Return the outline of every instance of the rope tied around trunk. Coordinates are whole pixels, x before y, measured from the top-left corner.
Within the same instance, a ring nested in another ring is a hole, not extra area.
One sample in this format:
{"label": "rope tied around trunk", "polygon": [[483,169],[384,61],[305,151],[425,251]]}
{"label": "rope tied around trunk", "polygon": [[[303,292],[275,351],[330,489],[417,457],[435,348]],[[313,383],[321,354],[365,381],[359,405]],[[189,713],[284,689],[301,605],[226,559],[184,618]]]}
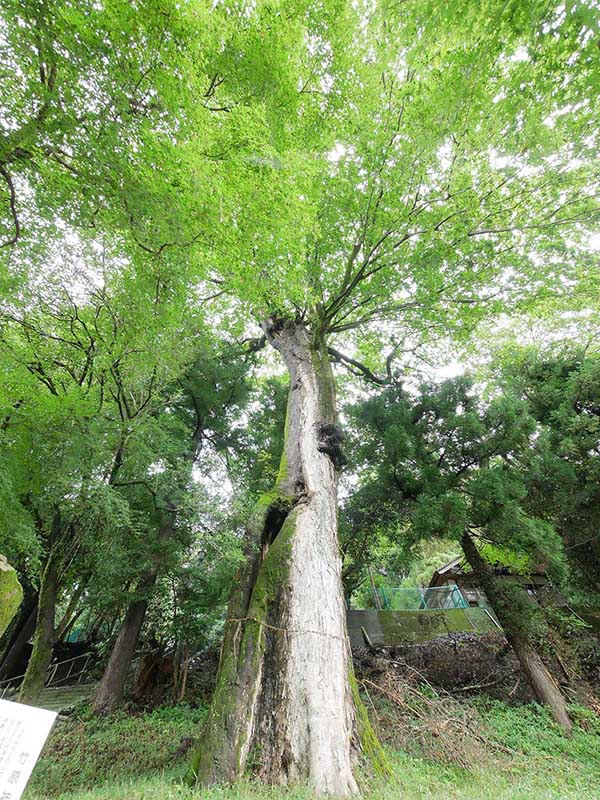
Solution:
{"label": "rope tied around trunk", "polygon": [[268,629],[287,634],[313,634],[335,639],[344,642],[348,641],[348,637],[316,630],[306,629],[304,630],[279,627],[260,620],[253,616],[245,616],[247,617],[235,618],[228,618],[225,620],[225,624],[232,623],[243,623],[248,621],[252,621]]}

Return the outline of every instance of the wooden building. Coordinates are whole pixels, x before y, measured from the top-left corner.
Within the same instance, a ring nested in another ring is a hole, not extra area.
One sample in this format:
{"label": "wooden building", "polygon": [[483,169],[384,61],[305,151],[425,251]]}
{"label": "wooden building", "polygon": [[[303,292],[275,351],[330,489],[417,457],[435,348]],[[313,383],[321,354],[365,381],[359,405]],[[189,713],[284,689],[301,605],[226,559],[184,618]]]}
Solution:
{"label": "wooden building", "polygon": [[[483,607],[491,610],[486,596],[464,558],[459,556],[439,568],[434,572],[429,584],[429,588],[448,586],[457,586],[470,607]],[[521,584],[533,601],[543,603],[563,604],[564,600],[550,584],[544,568],[540,566],[528,575],[513,574],[507,566],[497,563],[494,567],[496,575],[503,580]]]}

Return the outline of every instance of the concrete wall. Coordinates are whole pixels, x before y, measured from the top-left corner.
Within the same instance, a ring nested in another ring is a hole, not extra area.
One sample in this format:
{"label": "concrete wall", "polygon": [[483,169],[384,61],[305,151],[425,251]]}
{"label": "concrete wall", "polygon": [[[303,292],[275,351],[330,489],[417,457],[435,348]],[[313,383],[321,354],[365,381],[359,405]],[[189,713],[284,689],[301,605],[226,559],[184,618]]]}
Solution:
{"label": "concrete wall", "polygon": [[465,631],[475,633],[482,633],[490,631],[498,631],[498,627],[483,608],[474,607],[466,609],[398,611],[380,610],[351,610],[347,612],[348,633],[353,647],[362,648],[366,646],[363,628],[374,645],[389,646],[407,643],[418,643],[451,633]]}

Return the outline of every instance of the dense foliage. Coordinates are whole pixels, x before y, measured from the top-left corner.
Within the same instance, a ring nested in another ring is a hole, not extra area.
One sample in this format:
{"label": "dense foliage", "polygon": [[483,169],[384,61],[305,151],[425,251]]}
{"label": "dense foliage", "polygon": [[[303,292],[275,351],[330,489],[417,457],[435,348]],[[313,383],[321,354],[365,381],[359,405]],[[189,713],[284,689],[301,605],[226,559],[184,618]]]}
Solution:
{"label": "dense foliage", "polygon": [[[0,11],[0,551],[16,567],[26,592],[21,611],[2,641],[4,666],[13,675],[27,665],[26,641],[35,633],[24,697],[35,698],[54,653],[79,638],[97,649],[103,665],[127,637],[182,658],[220,638],[228,596],[258,551],[265,555],[272,541],[252,542],[256,508],[271,502],[290,459],[280,459],[308,413],[288,400],[303,381],[288,353],[289,383],[281,373],[279,333],[293,329],[318,359],[314,380],[335,447],[312,447],[335,464],[329,498],[335,510],[338,471],[345,466],[340,531],[345,596],[366,604],[377,581],[421,585],[438,560],[458,552],[465,535],[477,541],[488,562],[524,573],[540,565],[579,611],[600,608],[599,467],[600,363],[596,341],[583,336],[597,327],[598,126],[595,100],[600,86],[599,3],[530,0],[365,2],[146,0],[5,0]],[[551,340],[574,330],[574,347],[543,341],[526,348],[511,332],[515,319],[537,322]],[[438,380],[443,361],[473,356],[483,359],[471,377]],[[274,516],[311,503],[302,475]],[[331,561],[322,572],[336,575],[337,533],[333,511]],[[314,443],[308,435],[293,445],[304,458]],[[343,411],[337,426],[336,384]],[[282,620],[270,618],[270,631],[281,630]]]}

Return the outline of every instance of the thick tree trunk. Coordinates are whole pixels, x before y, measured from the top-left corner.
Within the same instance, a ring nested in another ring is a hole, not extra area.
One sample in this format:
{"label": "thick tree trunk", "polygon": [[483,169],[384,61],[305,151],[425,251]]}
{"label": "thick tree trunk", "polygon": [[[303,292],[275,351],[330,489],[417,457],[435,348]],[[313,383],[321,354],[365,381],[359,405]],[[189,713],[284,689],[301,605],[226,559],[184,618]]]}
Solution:
{"label": "thick tree trunk", "polygon": [[341,579],[341,562],[337,536],[337,473],[340,439],[336,422],[333,377],[323,341],[312,341],[302,323],[271,323],[263,325],[269,341],[282,354],[291,375],[283,457],[276,488],[259,502],[256,518],[249,527],[247,562],[230,603],[216,690],[199,748],[191,765],[190,782],[232,781],[240,777],[250,763],[259,776],[273,783],[309,782],[317,792],[345,798],[358,792],[352,769],[352,742],[355,731],[373,743],[371,756],[381,755],[365,714],[357,714],[356,703],[360,703],[353,679]]}
{"label": "thick tree trunk", "polygon": [[[112,713],[122,701],[126,680],[138,643],[148,605],[148,597],[155,585],[163,559],[163,553],[161,549],[155,555],[153,565],[141,576],[136,592],[139,597],[129,605],[111,653],[110,658],[96,692],[92,707],[93,713],[105,715]],[[170,513],[162,522],[158,537],[159,547],[172,536],[174,521]]]}
{"label": "thick tree trunk", "polygon": [[526,629],[528,621],[518,619],[519,613],[515,608],[515,598],[507,595],[499,580],[494,575],[492,569],[479,552],[471,536],[464,534],[461,541],[462,548],[476,578],[486,594],[504,630],[507,640],[514,650],[535,694],[539,702],[548,706],[555,720],[570,732],[572,723],[568,713],[565,699],[532,643]]}
{"label": "thick tree trunk", "polygon": [[55,638],[55,611],[58,588],[58,577],[60,562],[57,545],[53,545],[50,550],[40,585],[36,630],[33,649],[19,693],[19,702],[29,704],[35,704],[44,686],[49,665],[51,661]]}

